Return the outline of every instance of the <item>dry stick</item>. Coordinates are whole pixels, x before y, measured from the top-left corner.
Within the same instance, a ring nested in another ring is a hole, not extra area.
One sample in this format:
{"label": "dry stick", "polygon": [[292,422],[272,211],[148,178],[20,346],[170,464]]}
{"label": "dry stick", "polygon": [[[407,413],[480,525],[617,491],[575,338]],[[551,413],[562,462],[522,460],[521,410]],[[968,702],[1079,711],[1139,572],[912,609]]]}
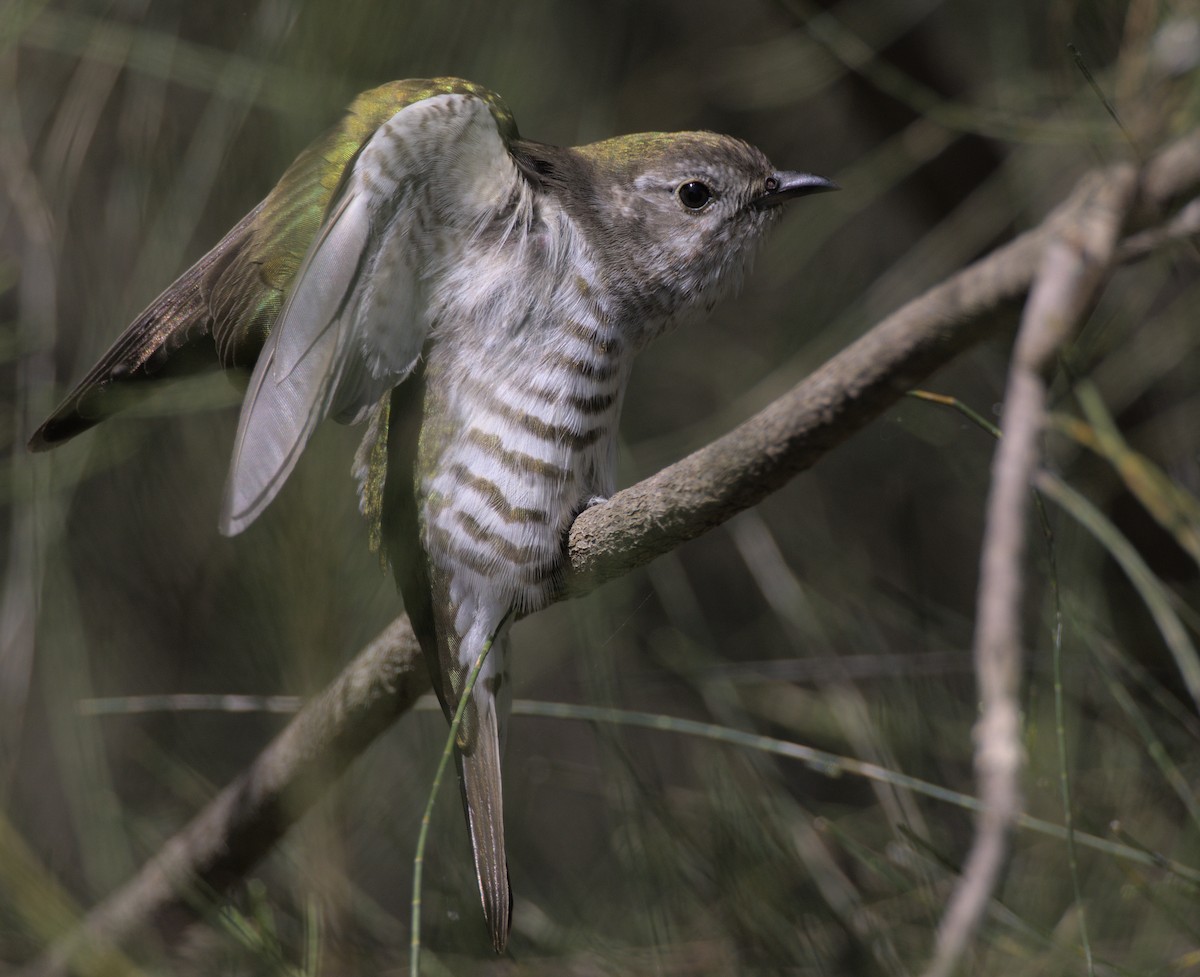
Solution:
{"label": "dry stick", "polygon": [[961,877],[939,928],[934,956],[926,972],[927,977],[947,977],[954,970],[978,928],[998,882],[1012,828],[1023,807],[1018,778],[1023,765],[1018,694],[1022,654],[1020,628],[1027,509],[1044,418],[1046,391],[1045,374],[1092,302],[1112,264],[1118,235],[1133,201],[1136,180],[1133,167],[1111,171],[1105,178],[1085,182],[1072,197],[1072,209],[1059,218],[1060,228],[1049,238],[1019,329],[1008,380],[988,502],[978,595],[974,655],[981,707],[975,730],[975,766],[983,808],[978,816],[975,837]]}
{"label": "dry stick", "polygon": [[[697,536],[765,497],[879,414],[912,385],[987,335],[993,322],[980,319],[1025,294],[1047,232],[1040,227],[1021,236],[908,304],[784,396],[727,436],[584,513],[576,521],[570,533],[571,595],[580,594]],[[23,972],[27,977],[67,973],[72,955],[85,953],[89,942],[120,943],[151,927],[168,943],[199,915],[205,896],[222,894],[278,841],[352,758],[358,755],[428,687],[428,680],[406,618],[398,618],[225,789],[155,854],[134,877],[90,911],[79,927]],[[1200,135],[1200,131],[1175,143],[1151,162],[1143,178],[1144,224],[1154,224],[1175,199],[1200,190]]]}

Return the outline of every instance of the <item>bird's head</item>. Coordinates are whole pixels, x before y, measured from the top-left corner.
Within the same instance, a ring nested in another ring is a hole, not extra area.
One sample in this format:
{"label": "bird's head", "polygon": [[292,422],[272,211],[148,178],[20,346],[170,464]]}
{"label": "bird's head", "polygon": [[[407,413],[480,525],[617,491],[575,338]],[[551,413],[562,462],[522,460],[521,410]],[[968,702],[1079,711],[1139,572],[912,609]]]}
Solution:
{"label": "bird's head", "polygon": [[736,288],[762,234],[781,212],[780,204],[803,195],[835,189],[833,182],[810,174],[777,170],[761,151],[739,139],[707,132],[631,134],[576,148],[568,161],[546,160],[541,178],[579,223],[594,246],[606,278],[621,285],[622,298],[634,304],[646,322],[664,328],[692,316],[706,314],[719,299]]}

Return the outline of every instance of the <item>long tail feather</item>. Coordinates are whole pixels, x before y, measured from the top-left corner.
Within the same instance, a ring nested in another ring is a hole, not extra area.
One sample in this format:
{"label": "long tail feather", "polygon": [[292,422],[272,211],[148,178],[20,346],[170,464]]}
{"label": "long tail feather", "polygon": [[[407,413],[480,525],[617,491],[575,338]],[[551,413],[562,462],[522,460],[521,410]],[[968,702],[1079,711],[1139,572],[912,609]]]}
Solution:
{"label": "long tail feather", "polygon": [[502,953],[506,947],[511,921],[512,900],[506,861],[503,818],[499,736],[496,713],[492,707],[479,711],[477,728],[469,754],[459,754],[460,781],[471,839],[484,914],[496,953]]}

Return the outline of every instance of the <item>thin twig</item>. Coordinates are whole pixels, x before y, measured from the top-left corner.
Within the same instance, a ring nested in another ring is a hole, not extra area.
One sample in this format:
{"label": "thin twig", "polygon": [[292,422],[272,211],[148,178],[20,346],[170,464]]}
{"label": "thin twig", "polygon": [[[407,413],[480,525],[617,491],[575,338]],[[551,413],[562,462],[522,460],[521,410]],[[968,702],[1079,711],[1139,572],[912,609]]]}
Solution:
{"label": "thin twig", "polygon": [[1044,418],[1046,391],[1044,375],[1092,302],[1112,262],[1119,233],[1132,203],[1136,186],[1134,169],[1128,166],[1112,172],[1110,178],[1082,184],[1047,244],[1020,325],[1009,374],[989,496],[978,593],[974,653],[981,706],[975,730],[975,765],[983,807],[977,820],[975,837],[961,877],[941,923],[927,977],[947,977],[955,969],[976,932],[996,888],[1007,852],[1010,832],[1023,808],[1019,780],[1023,760],[1018,692],[1022,655],[1020,628],[1028,504]]}

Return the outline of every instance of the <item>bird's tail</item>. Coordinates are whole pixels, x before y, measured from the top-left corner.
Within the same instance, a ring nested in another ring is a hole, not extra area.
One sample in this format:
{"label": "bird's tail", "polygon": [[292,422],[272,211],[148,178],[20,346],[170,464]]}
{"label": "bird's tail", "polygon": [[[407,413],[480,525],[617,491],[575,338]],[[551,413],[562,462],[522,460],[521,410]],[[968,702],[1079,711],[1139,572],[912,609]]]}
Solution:
{"label": "bird's tail", "polygon": [[483,909],[496,953],[502,953],[506,947],[511,921],[512,902],[505,851],[499,731],[494,701],[477,711],[478,720],[468,751],[458,753],[460,781],[470,834]]}

